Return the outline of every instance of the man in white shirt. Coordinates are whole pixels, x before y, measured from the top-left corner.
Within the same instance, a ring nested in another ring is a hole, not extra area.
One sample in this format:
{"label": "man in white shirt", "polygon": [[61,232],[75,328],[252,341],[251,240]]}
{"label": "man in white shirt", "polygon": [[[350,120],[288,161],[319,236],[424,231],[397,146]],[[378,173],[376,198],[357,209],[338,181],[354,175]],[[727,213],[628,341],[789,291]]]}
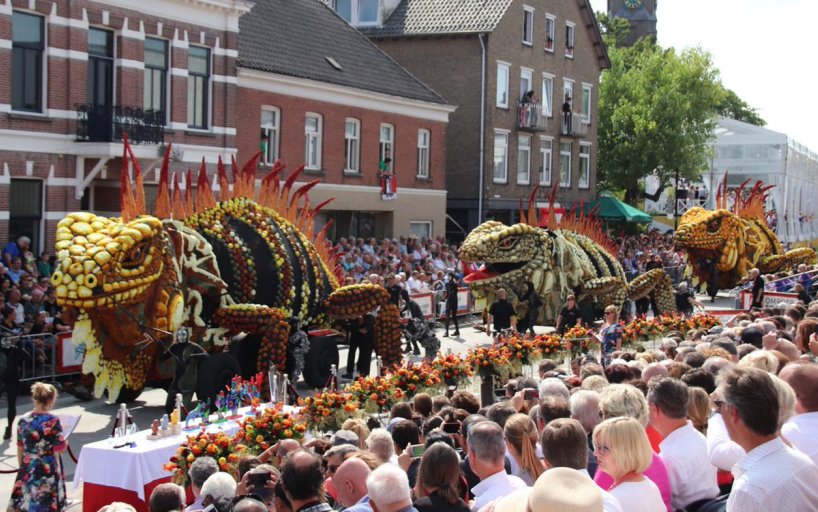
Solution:
{"label": "man in white shirt", "polygon": [[727,370],[720,376],[718,392],[719,398],[713,401],[720,412],[731,439],[743,448],[748,454],[733,467],[734,483],[727,504],[727,512],[805,511],[818,509],[818,468],[802,453],[785,445],[781,437],[777,436],[779,408],[778,393],[770,375],[758,368],[737,366]]}
{"label": "man in white shirt", "polygon": [[480,478],[480,482],[471,489],[475,499],[470,505],[471,510],[475,512],[497,499],[507,495],[516,490],[527,486],[521,478],[505,473],[505,453],[506,449],[503,431],[499,425],[490,421],[482,421],[470,427],[467,443],[467,452],[470,469]]}
{"label": "man in white shirt", "polygon": [[674,510],[684,509],[692,503],[717,497],[719,493],[717,482],[717,469],[709,461],[705,437],[693,427],[691,422],[687,420],[688,386],[680,380],[666,377],[653,379],[648,395],[650,425],[663,436],[663,440],[660,444],[660,454],[667,468],[672,490],[671,505]]}
{"label": "man in white shirt", "polygon": [[785,439],[795,448],[799,450],[809,457],[814,464],[818,465],[818,391],[818,366],[811,364],[790,364],[783,368],[779,376],[792,387],[796,395],[796,415],[783,425],[781,431],[781,436]]}

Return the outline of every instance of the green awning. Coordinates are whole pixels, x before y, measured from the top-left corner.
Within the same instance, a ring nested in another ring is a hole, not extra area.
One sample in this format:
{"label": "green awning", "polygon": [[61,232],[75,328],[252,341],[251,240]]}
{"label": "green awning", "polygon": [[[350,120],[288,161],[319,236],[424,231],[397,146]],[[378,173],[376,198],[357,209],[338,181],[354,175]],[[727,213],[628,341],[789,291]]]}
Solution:
{"label": "green awning", "polygon": [[598,213],[599,217],[606,220],[614,220],[641,223],[648,223],[652,221],[652,217],[646,213],[613,197],[607,195],[603,195],[598,199],[590,203],[585,206],[585,212],[588,213],[599,205]]}

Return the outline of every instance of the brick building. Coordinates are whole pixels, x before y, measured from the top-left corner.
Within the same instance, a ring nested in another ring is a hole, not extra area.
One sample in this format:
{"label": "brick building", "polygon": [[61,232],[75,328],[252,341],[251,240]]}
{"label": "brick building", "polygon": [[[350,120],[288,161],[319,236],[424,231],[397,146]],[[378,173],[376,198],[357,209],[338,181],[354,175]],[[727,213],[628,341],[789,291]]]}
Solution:
{"label": "brick building", "polygon": [[[459,105],[449,124],[447,179],[449,186],[447,212],[451,220],[447,228],[452,237],[461,236],[487,217],[507,222],[516,221],[520,197],[527,197],[536,182],[549,189],[556,180],[560,185],[557,201],[565,207],[594,197],[596,180],[596,119],[599,75],[610,64],[589,0],[552,1],[543,0],[334,0],[334,6],[381,48],[452,104]],[[540,193],[539,207],[547,207],[547,190]],[[567,116],[562,115],[566,94],[569,98]]]}
{"label": "brick building", "polygon": [[[446,192],[445,174],[447,125],[452,106],[371,43],[320,0],[266,0],[257,2],[250,13],[240,20],[237,120],[239,154],[248,155],[262,148],[264,152],[263,168],[280,159],[292,170],[302,163],[307,165],[300,181],[322,180],[310,193],[311,204],[334,198],[317,220],[318,224],[334,219],[331,236],[388,237],[413,234],[418,236],[443,235],[445,227]],[[383,195],[379,166],[387,155],[392,161],[387,170],[397,176],[397,195]]]}
{"label": "brick building", "polygon": [[236,153],[236,71],[239,19],[252,5],[242,0],[142,0],[136,4],[125,0],[95,1],[73,0],[0,0],[0,68],[7,72],[0,74],[0,221],[0,241],[26,234],[32,238],[35,251],[53,247],[56,223],[68,212],[82,209],[114,214],[119,211],[119,178],[123,132],[128,134],[146,175],[147,191],[150,200],[166,143],[174,143],[173,168],[180,171],[196,166],[204,157],[210,163]]}

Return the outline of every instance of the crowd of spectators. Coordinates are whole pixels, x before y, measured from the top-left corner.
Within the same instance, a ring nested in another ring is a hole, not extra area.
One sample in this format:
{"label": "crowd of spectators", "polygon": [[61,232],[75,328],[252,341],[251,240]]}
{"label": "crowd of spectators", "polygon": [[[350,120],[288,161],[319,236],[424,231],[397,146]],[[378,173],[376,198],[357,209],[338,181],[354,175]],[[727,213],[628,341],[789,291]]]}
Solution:
{"label": "crowd of spectators", "polygon": [[[218,512],[237,511],[313,512],[339,510],[356,512],[439,511],[477,512],[628,511],[726,511],[818,510],[818,401],[814,392],[818,384],[818,338],[818,304],[755,310],[738,319],[736,326],[668,333],[657,348],[618,349],[605,367],[590,353],[573,360],[569,368],[547,358],[538,363],[537,378],[519,375],[506,383],[500,402],[482,404],[477,396],[462,389],[435,396],[421,393],[392,407],[388,418],[350,419],[330,437],[282,441],[259,456],[241,459],[238,479],[227,478],[214,461],[199,458],[190,468],[193,492],[201,509],[212,503]],[[163,483],[151,498],[151,512],[181,510],[183,489]],[[165,494],[173,496],[174,506],[161,505]]]}

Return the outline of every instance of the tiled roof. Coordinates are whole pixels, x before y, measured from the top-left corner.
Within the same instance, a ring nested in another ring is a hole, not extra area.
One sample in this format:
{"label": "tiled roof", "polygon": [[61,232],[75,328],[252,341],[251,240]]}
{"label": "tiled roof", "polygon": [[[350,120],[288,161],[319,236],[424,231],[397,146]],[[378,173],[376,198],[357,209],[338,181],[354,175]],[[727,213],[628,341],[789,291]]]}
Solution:
{"label": "tiled roof", "polygon": [[389,16],[381,27],[360,27],[361,32],[372,38],[468,33],[485,33],[493,31],[514,0],[403,0]]}
{"label": "tiled roof", "polygon": [[[253,10],[240,18],[238,67],[324,82],[394,96],[441,104],[447,103],[443,98],[413,76],[319,0],[256,0]],[[342,68],[338,70],[330,60],[335,62]]]}

